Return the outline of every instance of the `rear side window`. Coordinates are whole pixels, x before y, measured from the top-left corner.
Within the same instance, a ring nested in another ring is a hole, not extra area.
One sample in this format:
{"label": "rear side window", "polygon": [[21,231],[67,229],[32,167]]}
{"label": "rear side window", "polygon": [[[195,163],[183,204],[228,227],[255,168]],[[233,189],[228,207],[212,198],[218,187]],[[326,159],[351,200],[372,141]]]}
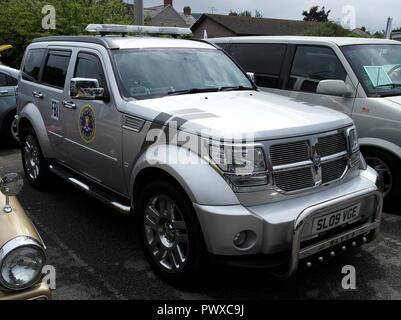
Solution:
{"label": "rear side window", "polygon": [[6,76],[5,74],[0,72],[0,87],[3,87],[8,86],[7,78],[7,74]]}
{"label": "rear side window", "polygon": [[18,79],[14,78],[10,76],[8,76],[8,86],[17,86],[18,84]]}
{"label": "rear side window", "polygon": [[333,50],[327,47],[309,46],[299,46],[296,51],[288,85],[289,90],[310,92],[312,93],[316,93],[319,82],[323,80],[346,80],[347,74],[340,61]]}
{"label": "rear side window", "polygon": [[232,43],[229,49],[230,55],[239,63],[246,72],[251,72],[255,74],[255,79],[256,85],[261,87],[278,88],[279,86],[279,80],[281,69],[285,55],[287,46],[283,44],[246,43]]}
{"label": "rear side window", "polygon": [[71,52],[65,51],[49,51],[43,73],[42,81],[43,83],[60,89],[64,88],[66,78],[69,64],[71,56]]}
{"label": "rear side window", "polygon": [[106,88],[106,82],[105,77],[101,63],[98,57],[92,54],[80,53],[78,56],[75,71],[74,78],[82,78],[97,79],[101,88]]}
{"label": "rear side window", "polygon": [[36,82],[39,80],[40,71],[43,59],[46,49],[30,49],[26,56],[25,60],[22,74],[22,78],[25,80]]}

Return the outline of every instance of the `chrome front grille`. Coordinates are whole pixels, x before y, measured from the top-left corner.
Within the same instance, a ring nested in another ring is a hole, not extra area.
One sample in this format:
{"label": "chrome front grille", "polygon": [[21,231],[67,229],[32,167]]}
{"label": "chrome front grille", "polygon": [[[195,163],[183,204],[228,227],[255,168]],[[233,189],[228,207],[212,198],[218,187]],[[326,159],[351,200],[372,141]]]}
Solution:
{"label": "chrome front grille", "polygon": [[321,185],[330,183],[343,177],[348,168],[348,157],[346,132],[342,130],[332,133],[313,136],[299,141],[293,141],[286,143],[275,144],[270,146],[270,159],[272,166],[272,177],[274,185],[277,189],[286,192],[295,192],[316,187]]}
{"label": "chrome front grille", "polygon": [[315,186],[315,181],[314,183],[312,172],[312,168],[306,166],[305,168],[288,171],[279,172],[274,175],[275,184],[279,189],[287,192],[291,192],[307,188],[311,188]]}
{"label": "chrome front grille", "polygon": [[324,184],[341,178],[345,172],[347,165],[347,159],[345,158],[340,158],[340,159],[330,162],[322,164],[322,181]]}
{"label": "chrome front grille", "polygon": [[344,133],[338,133],[338,134],[320,138],[318,139],[317,150],[320,156],[323,157],[329,156],[335,154],[346,151],[347,149],[346,137]]}
{"label": "chrome front grille", "polygon": [[299,141],[291,143],[275,145],[271,146],[270,150],[272,165],[277,166],[285,165],[309,160],[310,158],[308,151],[308,141]]}

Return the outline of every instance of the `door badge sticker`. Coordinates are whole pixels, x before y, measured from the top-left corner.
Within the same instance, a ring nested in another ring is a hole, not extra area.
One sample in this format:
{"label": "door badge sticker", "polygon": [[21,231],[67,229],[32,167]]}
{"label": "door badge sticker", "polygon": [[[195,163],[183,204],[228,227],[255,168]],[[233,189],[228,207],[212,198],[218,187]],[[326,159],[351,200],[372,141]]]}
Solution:
{"label": "door badge sticker", "polygon": [[59,119],[60,114],[59,101],[55,100],[52,100],[51,103],[51,118],[58,121]]}
{"label": "door badge sticker", "polygon": [[79,130],[82,140],[84,140],[87,144],[92,143],[95,138],[96,134],[96,116],[95,111],[92,106],[88,104],[84,106],[81,110],[79,114],[78,124]]}

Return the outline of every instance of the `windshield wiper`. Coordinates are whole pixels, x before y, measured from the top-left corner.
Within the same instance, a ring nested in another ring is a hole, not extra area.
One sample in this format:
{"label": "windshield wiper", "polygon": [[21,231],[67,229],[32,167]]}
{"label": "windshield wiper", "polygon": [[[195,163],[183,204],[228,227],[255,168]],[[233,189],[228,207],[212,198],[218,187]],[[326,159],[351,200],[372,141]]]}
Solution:
{"label": "windshield wiper", "polygon": [[241,91],[250,90],[254,90],[254,88],[250,87],[246,87],[239,85],[241,86],[231,86],[223,87],[219,88],[219,91]]}
{"label": "windshield wiper", "polygon": [[401,83],[392,83],[390,84],[384,84],[376,86],[374,87],[377,88],[389,87],[396,88],[401,88]]}
{"label": "windshield wiper", "polygon": [[192,89],[188,89],[175,91],[168,92],[167,95],[175,95],[192,94],[209,92],[216,92],[220,89],[218,88],[190,88]]}

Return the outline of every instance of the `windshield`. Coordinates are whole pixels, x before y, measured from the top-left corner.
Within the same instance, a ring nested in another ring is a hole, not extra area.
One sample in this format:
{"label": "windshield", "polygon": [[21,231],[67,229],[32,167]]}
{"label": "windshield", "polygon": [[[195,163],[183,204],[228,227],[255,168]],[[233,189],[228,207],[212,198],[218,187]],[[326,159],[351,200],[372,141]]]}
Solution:
{"label": "windshield", "polygon": [[221,51],[214,49],[170,48],[154,48],[150,49],[138,49],[120,50],[113,53],[113,55],[123,95],[128,98],[143,99],[149,99],[169,95],[188,94],[202,92],[253,89],[253,85],[243,72]]}
{"label": "windshield", "polygon": [[369,96],[384,96],[401,95],[401,45],[382,45],[361,45],[347,46],[342,48],[343,51]]}

